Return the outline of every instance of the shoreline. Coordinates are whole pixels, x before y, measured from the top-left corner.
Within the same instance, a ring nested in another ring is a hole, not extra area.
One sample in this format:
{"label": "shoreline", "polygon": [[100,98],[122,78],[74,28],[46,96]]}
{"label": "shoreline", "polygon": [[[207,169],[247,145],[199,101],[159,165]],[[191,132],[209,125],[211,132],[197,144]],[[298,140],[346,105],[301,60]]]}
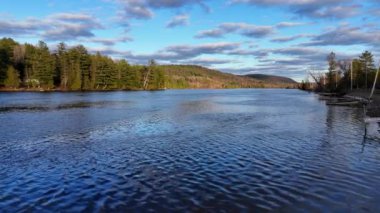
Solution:
{"label": "shoreline", "polygon": [[18,92],[22,93],[24,92],[43,93],[55,93],[53,92],[62,93],[81,92],[106,92],[125,91],[161,91],[166,89],[147,90],[131,89],[119,89],[101,90],[71,90],[53,89],[27,89],[23,88],[17,89],[6,89],[2,88],[1,90],[0,88],[0,93],[5,92],[14,93],[18,93]]}
{"label": "shoreline", "polygon": [[350,99],[356,100],[362,103],[365,108],[366,114],[365,116],[368,117],[365,119],[375,119],[380,118],[380,92],[375,92],[372,97],[369,101],[370,90],[353,90],[344,95],[343,97],[346,97]]}
{"label": "shoreline", "polygon": [[[301,90],[317,94],[321,98],[328,101],[326,104],[328,105],[343,106],[360,106],[365,108],[366,115],[365,116],[370,119],[380,119],[380,91],[375,91],[370,101],[369,98],[371,91],[363,89],[358,89],[350,91],[343,93],[321,93],[313,91],[307,90]],[[332,103],[329,104],[329,99]]]}
{"label": "shoreline", "polygon": [[[366,100],[368,101],[370,93],[370,90],[354,90],[349,92],[344,96],[349,97],[351,97],[359,99]],[[380,105],[380,92],[376,92],[372,95],[374,96],[371,98],[372,103],[376,105]]]}
{"label": "shoreline", "polygon": [[113,92],[122,91],[129,92],[146,91],[150,91],[154,92],[155,91],[176,90],[223,90],[244,89],[292,89],[296,89],[298,88],[280,87],[242,87],[238,88],[173,88],[148,90],[138,89],[120,89],[100,90],[71,90],[51,89],[46,90],[40,89],[0,89],[0,93],[4,92],[15,93],[31,92],[38,93],[51,93],[56,92],[61,93],[82,92],[86,93],[87,92]]}

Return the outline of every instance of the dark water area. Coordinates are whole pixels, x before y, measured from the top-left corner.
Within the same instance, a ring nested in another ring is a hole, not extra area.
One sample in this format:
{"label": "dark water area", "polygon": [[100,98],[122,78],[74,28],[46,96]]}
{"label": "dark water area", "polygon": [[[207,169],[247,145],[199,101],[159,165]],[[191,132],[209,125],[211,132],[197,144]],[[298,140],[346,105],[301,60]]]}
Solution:
{"label": "dark water area", "polygon": [[363,110],[359,108],[329,107],[315,95],[295,90],[276,90],[244,89],[238,90],[176,90],[149,92],[63,93],[0,93],[0,212],[158,212],[214,211],[221,212],[252,211],[315,212],[380,212],[380,142],[372,140],[364,140]]}

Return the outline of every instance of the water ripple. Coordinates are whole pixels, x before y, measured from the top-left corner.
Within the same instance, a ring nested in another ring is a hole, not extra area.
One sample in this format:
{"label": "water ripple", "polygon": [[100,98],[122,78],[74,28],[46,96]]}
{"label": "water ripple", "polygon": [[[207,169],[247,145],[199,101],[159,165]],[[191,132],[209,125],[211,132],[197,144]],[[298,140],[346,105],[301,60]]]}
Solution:
{"label": "water ripple", "polygon": [[[276,211],[297,212],[301,211],[332,212],[376,212],[380,210],[380,169],[380,144],[375,141],[363,141],[361,113],[358,109],[327,107],[312,95],[290,90],[225,90],[219,91],[178,91],[155,93],[146,93],[139,99],[141,93],[107,93],[99,95],[96,100],[90,95],[60,94],[67,100],[81,98],[80,103],[100,103],[89,107],[72,107],[68,110],[48,110],[43,112],[15,111],[0,114],[0,138],[0,212],[34,211],[38,212],[65,211],[106,212],[209,211],[231,212],[240,211]],[[55,102],[47,108],[68,104]],[[22,126],[16,126],[22,120]],[[296,100],[299,104],[291,105]]]}

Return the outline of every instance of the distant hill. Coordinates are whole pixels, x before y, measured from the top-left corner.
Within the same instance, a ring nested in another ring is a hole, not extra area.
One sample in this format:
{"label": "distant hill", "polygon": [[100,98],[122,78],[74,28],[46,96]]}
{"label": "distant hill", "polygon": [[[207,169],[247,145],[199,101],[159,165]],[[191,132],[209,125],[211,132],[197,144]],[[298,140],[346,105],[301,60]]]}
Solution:
{"label": "distant hill", "polygon": [[240,76],[222,72],[195,65],[159,65],[160,69],[164,71],[165,75],[165,84],[167,89],[174,89],[197,88],[212,88],[216,89],[229,88],[283,88],[288,87],[288,84],[279,83],[275,83],[268,81],[264,81],[260,79],[256,79],[244,76]]}
{"label": "distant hill", "polygon": [[297,82],[290,78],[279,76],[272,75],[258,74],[248,74],[250,75],[246,75],[246,76],[251,78],[257,80],[269,83],[286,84],[297,84]]}

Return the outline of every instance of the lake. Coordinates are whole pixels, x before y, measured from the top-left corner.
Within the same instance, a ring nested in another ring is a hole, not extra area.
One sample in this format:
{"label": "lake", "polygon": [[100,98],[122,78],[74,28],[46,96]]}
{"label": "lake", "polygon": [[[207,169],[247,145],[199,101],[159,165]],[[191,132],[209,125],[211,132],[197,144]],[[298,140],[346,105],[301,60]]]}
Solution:
{"label": "lake", "polygon": [[36,212],[79,211],[135,212],[208,211],[228,212],[245,211],[275,211],[296,212],[300,211],[345,212],[380,212],[380,142],[373,140],[364,140],[363,110],[359,108],[329,107],[315,95],[296,90],[266,89],[238,89],[234,90],[173,90],[150,92],[29,93],[0,93],[0,212],[32,211]]}

